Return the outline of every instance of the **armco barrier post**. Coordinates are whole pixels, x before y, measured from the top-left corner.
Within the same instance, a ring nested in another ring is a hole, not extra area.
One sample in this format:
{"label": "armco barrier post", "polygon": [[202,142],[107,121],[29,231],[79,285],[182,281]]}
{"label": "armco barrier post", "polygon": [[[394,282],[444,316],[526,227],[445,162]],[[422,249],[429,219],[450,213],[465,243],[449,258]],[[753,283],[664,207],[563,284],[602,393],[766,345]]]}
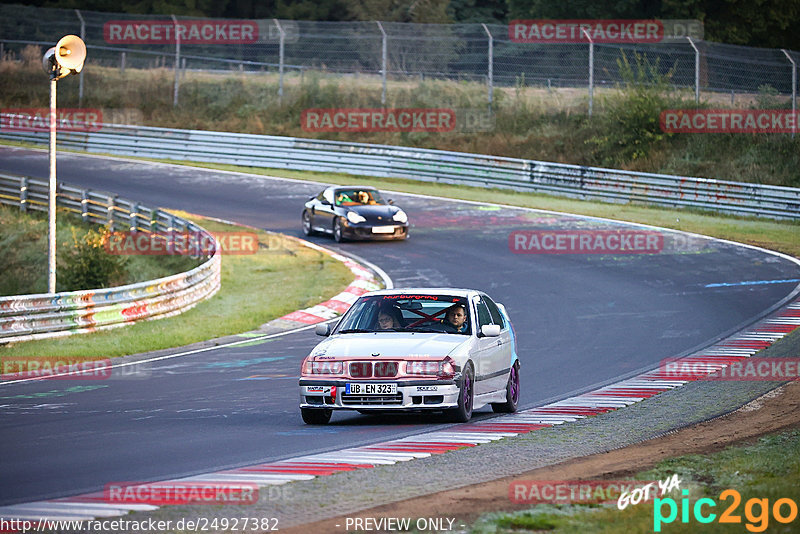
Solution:
{"label": "armco barrier post", "polygon": [[28,177],[22,177],[20,181],[20,209],[23,213],[27,211],[28,185]]}

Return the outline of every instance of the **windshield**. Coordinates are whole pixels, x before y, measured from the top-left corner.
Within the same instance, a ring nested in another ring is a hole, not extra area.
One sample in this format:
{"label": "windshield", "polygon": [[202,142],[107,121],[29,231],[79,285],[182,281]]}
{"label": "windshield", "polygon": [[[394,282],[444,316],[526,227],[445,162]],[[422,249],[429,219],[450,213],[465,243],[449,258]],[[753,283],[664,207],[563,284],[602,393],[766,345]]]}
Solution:
{"label": "windshield", "polygon": [[377,205],[385,204],[378,191],[367,189],[354,189],[350,190],[338,190],[335,194],[335,206]]}
{"label": "windshield", "polygon": [[467,298],[443,295],[381,295],[361,298],[350,308],[333,333],[410,332],[431,332],[469,335],[471,331]]}

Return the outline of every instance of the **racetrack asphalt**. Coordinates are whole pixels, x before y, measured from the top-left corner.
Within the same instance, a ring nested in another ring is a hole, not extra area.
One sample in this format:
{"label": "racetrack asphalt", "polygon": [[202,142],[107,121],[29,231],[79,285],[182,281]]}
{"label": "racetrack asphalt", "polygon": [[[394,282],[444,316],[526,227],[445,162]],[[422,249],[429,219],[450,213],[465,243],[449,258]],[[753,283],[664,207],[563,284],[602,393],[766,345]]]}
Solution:
{"label": "racetrack asphalt", "polygon": [[[509,248],[509,235],[516,230],[603,230],[633,227],[581,217],[389,193],[408,213],[412,227],[409,241],[337,244],[322,236],[310,241],[368,259],[386,271],[397,287],[447,286],[479,288],[506,305],[517,332],[524,408],[568,396],[657,365],[661,359],[690,353],[757,319],[794,291],[797,282],[759,283],[800,279],[800,266],[785,258],[714,240],[664,232],[664,249],[659,254],[514,254]],[[50,380],[0,386],[0,505],[101,490],[107,482],[161,480],[375,442],[435,429],[440,424],[419,416],[369,417],[349,412],[337,413],[328,427],[306,427],[299,418],[297,382],[300,361],[320,339],[308,329],[252,345],[223,348],[148,364],[139,375],[101,380]],[[301,237],[300,218],[303,202],[323,187],[318,184],[126,160],[59,154],[58,179],[72,185],[111,192],[150,206],[181,209]],[[0,147],[0,171],[47,179],[47,152]],[[487,418],[492,412],[486,408],[476,415]]]}

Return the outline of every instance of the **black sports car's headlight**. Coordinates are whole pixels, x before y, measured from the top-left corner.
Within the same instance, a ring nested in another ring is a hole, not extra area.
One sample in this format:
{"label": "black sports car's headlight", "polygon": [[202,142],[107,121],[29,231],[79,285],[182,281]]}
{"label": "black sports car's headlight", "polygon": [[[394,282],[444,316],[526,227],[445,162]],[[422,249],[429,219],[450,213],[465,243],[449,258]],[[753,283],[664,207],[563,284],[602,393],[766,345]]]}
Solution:
{"label": "black sports car's headlight", "polygon": [[397,222],[404,224],[408,221],[408,218],[406,214],[403,210],[399,210],[393,215],[392,219]]}
{"label": "black sports car's headlight", "polygon": [[348,211],[346,215],[347,220],[351,223],[355,224],[359,223],[367,221],[366,220],[366,218],[359,214],[353,211]]}

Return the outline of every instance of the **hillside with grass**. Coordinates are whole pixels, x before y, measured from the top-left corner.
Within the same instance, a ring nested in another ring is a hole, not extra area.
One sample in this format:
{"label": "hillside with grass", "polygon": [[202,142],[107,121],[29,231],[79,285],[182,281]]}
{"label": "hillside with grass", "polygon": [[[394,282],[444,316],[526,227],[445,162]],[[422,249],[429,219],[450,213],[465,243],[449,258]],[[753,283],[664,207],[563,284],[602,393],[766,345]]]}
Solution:
{"label": "hillside with grass", "polygon": [[[79,102],[77,76],[59,83],[59,108],[100,108],[106,120],[120,119],[142,125],[328,139],[442,149],[631,170],[800,187],[800,137],[793,139],[790,134],[670,134],[660,130],[659,115],[664,109],[695,108],[693,93],[671,89],[667,77],[658,74],[658,67],[640,61],[635,64],[619,63],[625,83],[615,88],[596,88],[593,117],[588,117],[586,89],[528,87],[522,79],[516,86],[495,88],[492,126],[484,131],[372,133],[316,133],[301,129],[301,112],[311,108],[381,108],[381,85],[379,77],[327,75],[323,72],[286,75],[283,99],[278,98],[278,75],[269,73],[209,72],[184,72],[180,83],[179,106],[173,107],[174,72],[165,69],[125,70],[86,64],[83,103]],[[451,108],[482,113],[488,111],[486,86],[478,83],[415,79],[389,82],[386,107],[415,108]],[[0,64],[0,108],[47,107],[50,87],[41,71],[41,49],[30,47],[17,56],[7,54]],[[790,103],[765,85],[758,94],[738,95],[734,107],[768,109],[790,107]],[[701,107],[730,107],[729,96],[705,95]]]}

